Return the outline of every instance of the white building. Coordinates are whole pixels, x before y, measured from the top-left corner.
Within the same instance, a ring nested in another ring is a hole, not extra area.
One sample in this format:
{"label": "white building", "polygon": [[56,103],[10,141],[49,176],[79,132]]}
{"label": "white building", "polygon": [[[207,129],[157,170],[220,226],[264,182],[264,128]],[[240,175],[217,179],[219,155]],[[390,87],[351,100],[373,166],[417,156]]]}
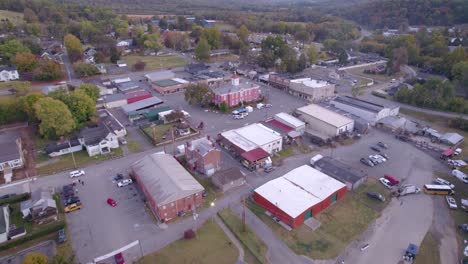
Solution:
{"label": "white building", "polygon": [[113,108],[120,107],[126,105],[127,105],[127,98],[124,94],[118,93],[117,94],[113,94],[105,96],[104,99],[104,107],[107,108]]}
{"label": "white building", "polygon": [[24,163],[23,151],[22,150],[21,135],[16,131],[5,131],[0,133],[0,171],[3,172],[4,178],[6,183],[11,182],[13,174],[13,170],[23,167]]}
{"label": "white building", "polygon": [[8,239],[8,234],[10,230],[8,229],[10,229],[9,212],[8,206],[4,206],[0,208],[0,243],[6,242]]}
{"label": "white building", "polygon": [[0,69],[0,81],[3,82],[15,80],[17,80],[19,79],[19,75],[16,67],[1,66]]}
{"label": "white building", "polygon": [[296,79],[290,80],[289,91],[290,94],[303,98],[311,102],[317,102],[334,96],[335,86],[334,84],[329,83],[326,81],[315,80],[310,78],[302,78],[300,79]]}
{"label": "white building", "polygon": [[252,150],[259,147],[271,154],[278,152],[282,150],[282,136],[277,132],[263,125],[258,123],[253,124],[236,129],[221,133],[221,136],[245,152]]}
{"label": "white building", "polygon": [[312,104],[299,108],[295,111],[301,116],[298,117],[306,123],[306,131],[314,135],[317,135],[323,138],[328,138],[340,135],[354,130],[354,120],[339,114],[335,112],[315,104]]}
{"label": "white building", "polygon": [[347,96],[340,96],[331,101],[331,105],[336,108],[352,114],[361,118],[367,121],[372,125],[374,125],[383,118],[390,116],[395,116],[399,114],[399,107],[386,107],[366,101],[351,97]]}
{"label": "white building", "polygon": [[291,128],[293,128],[293,130],[302,134],[304,133],[306,124],[304,122],[297,118],[293,116],[283,112],[282,112],[280,113],[279,113],[274,116],[274,120],[275,120]]}
{"label": "white building", "polygon": [[118,137],[105,126],[101,124],[97,127],[91,128],[86,127],[80,131],[80,136],[79,141],[85,148],[89,156],[93,156],[101,154],[106,154],[110,153],[112,149],[119,148]]}

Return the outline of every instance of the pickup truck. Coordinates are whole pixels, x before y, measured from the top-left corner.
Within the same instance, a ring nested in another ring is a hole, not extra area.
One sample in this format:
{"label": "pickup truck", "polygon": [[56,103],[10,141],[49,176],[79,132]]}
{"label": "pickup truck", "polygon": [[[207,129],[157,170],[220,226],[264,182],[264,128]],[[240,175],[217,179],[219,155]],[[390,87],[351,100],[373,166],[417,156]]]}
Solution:
{"label": "pickup truck", "polygon": [[408,184],[401,186],[398,190],[398,196],[402,196],[410,194],[419,194],[421,191],[421,189],[415,186],[410,184]]}

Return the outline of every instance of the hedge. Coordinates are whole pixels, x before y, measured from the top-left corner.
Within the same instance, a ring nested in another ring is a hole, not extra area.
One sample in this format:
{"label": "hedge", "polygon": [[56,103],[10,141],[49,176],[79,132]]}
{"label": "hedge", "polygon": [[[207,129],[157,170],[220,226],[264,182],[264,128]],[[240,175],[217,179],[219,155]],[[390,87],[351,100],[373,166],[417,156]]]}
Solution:
{"label": "hedge", "polygon": [[50,234],[59,230],[65,228],[65,221],[60,221],[56,223],[55,224],[44,227],[44,228],[25,236],[0,245],[0,251],[3,251],[14,247],[19,245],[30,241]]}
{"label": "hedge", "polygon": [[14,203],[16,203],[24,201],[29,199],[30,198],[30,194],[28,193],[24,193],[22,194],[16,195],[11,197],[0,200],[0,206],[7,204]]}
{"label": "hedge", "polygon": [[387,99],[387,96],[386,95],[376,91],[372,91],[371,94],[377,97],[381,97],[382,98]]}

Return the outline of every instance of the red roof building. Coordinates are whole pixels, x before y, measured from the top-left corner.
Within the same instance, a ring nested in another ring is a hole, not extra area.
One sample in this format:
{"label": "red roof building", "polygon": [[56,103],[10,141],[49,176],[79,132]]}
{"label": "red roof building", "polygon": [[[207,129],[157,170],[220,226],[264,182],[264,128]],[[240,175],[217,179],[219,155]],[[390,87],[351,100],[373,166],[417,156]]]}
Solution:
{"label": "red roof building", "polygon": [[265,161],[269,160],[269,153],[267,152],[263,149],[259,147],[249,151],[242,153],[241,156],[244,160],[242,162],[243,165],[251,170],[254,170],[264,166]]}
{"label": "red roof building", "polygon": [[140,90],[139,91],[135,91],[127,93],[125,95],[127,98],[127,103],[130,104],[136,102],[152,97],[151,93],[147,92],[149,91]]}
{"label": "red roof building", "polygon": [[278,121],[273,119],[273,120],[268,121],[267,123],[276,128],[277,128],[282,131],[286,134],[294,130],[294,129]]}

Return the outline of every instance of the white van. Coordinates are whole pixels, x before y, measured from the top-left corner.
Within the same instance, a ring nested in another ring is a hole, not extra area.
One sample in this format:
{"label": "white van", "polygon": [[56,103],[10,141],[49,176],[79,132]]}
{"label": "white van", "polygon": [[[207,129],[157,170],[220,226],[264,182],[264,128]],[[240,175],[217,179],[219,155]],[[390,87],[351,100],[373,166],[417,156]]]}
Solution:
{"label": "white van", "polygon": [[468,176],[464,173],[460,171],[455,169],[456,170],[452,170],[452,175],[454,176],[458,179],[462,181],[463,183],[468,184]]}
{"label": "white van", "polygon": [[82,170],[78,170],[70,172],[70,176],[71,178],[76,177],[77,177],[85,175],[85,172]]}
{"label": "white van", "polygon": [[452,189],[453,189],[456,187],[448,181],[444,179],[440,178],[437,178],[432,182],[438,185],[446,185],[450,187]]}

